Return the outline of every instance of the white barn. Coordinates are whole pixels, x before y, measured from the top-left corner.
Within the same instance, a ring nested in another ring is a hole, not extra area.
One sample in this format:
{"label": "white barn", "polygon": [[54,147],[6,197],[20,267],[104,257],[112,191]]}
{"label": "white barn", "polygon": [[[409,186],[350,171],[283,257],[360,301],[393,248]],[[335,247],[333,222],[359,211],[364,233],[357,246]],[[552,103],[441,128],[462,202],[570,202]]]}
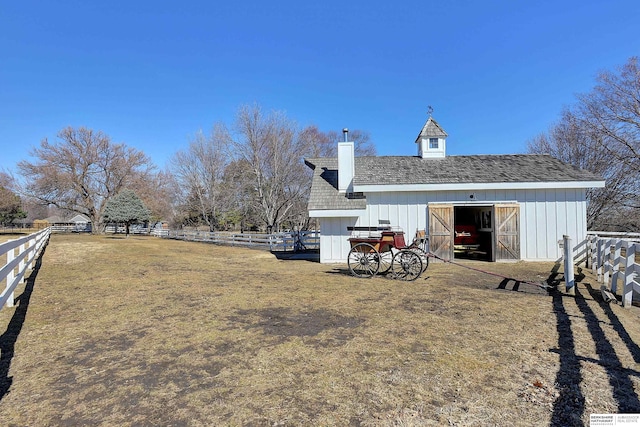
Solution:
{"label": "white barn", "polygon": [[[408,243],[417,230],[425,230],[429,238],[430,251],[446,259],[472,255],[477,259],[492,261],[532,260],[537,261],[557,260],[562,255],[557,241],[567,234],[577,243],[586,238],[586,189],[605,186],[604,180],[595,174],[563,163],[547,155],[492,155],[446,156],[446,132],[430,116],[416,139],[418,156],[390,156],[354,157],[354,147],[352,142],[338,143],[338,158],[306,158],[306,163],[314,172],[308,207],[310,217],[319,219],[321,235],[320,242],[320,262],[325,263],[345,263],[350,249],[348,227],[375,227],[385,221],[403,229]],[[463,243],[458,236],[470,236],[475,240]]]}

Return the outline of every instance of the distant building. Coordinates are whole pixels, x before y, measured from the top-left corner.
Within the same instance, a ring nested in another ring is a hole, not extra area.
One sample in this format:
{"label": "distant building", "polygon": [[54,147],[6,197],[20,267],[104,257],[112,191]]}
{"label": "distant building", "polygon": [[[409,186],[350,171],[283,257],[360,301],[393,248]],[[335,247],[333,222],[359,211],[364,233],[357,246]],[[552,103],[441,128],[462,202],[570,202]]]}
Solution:
{"label": "distant building", "polygon": [[91,222],[90,218],[83,214],[79,214],[69,219],[65,219],[59,216],[55,215],[44,219],[53,229],[58,231],[81,232],[91,232],[92,230]]}

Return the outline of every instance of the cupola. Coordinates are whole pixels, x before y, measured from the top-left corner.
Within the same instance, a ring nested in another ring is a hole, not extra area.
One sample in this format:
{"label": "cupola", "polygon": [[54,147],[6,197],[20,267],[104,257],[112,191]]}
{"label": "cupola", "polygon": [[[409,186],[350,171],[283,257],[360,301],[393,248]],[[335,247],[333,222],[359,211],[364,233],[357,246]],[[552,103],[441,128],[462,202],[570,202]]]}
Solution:
{"label": "cupola", "polygon": [[416,142],[418,145],[418,155],[422,158],[444,158],[446,154],[446,138],[448,135],[430,115],[417,138]]}

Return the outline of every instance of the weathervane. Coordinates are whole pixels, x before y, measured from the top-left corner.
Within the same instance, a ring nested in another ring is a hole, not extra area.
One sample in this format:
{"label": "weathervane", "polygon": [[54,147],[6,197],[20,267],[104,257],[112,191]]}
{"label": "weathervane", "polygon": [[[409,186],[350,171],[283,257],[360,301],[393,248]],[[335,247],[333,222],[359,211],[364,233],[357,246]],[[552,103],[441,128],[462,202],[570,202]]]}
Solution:
{"label": "weathervane", "polygon": [[429,117],[431,117],[433,112],[433,108],[430,104],[428,107],[427,113],[428,112]]}

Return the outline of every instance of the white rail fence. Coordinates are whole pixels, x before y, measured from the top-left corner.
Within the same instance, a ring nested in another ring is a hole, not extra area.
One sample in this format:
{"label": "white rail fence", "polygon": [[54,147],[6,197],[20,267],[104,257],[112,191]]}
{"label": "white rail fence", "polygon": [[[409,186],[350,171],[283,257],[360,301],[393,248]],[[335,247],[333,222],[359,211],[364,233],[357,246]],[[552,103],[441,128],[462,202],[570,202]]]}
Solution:
{"label": "white rail fence", "polygon": [[0,295],[0,310],[5,306],[14,307],[14,293],[15,289],[19,284],[24,282],[24,277],[27,270],[32,268],[35,261],[41,254],[49,239],[51,232],[49,227],[38,232],[0,244],[0,257],[6,256],[6,263],[0,269],[0,283],[6,278],[6,287]]}
{"label": "white rail fence", "polygon": [[636,254],[640,254],[640,233],[589,232],[587,240],[591,268],[598,278],[612,293],[616,293],[619,285],[622,285],[622,305],[627,308],[632,305],[634,292],[640,296],[640,283],[638,279],[640,275],[640,260],[636,260]]}
{"label": "white rail fence", "polygon": [[320,234],[318,231],[311,231],[289,232],[270,234],[261,234],[213,232],[174,230],[154,230],[152,234],[162,237],[183,240],[205,242],[232,245],[252,246],[255,247],[267,248],[272,251],[299,251],[319,248]]}

